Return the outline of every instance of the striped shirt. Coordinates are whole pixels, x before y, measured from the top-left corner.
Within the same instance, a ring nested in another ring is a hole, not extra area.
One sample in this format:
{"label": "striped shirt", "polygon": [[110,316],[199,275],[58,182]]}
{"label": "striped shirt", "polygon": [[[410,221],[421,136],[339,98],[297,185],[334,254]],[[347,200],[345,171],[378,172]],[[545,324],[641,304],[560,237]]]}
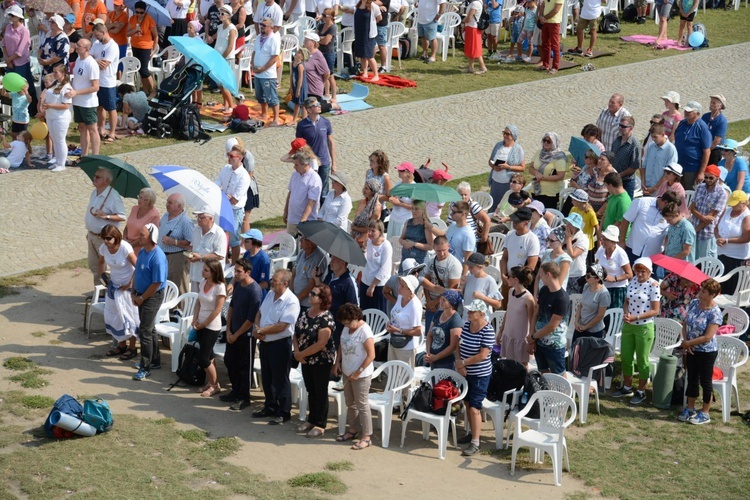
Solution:
{"label": "striped shirt", "polygon": [[619,134],[619,124],[622,117],[631,116],[631,113],[623,106],[613,115],[610,113],[608,107],[602,110],[597,120],[596,125],[600,131],[600,140],[605,146],[606,150],[610,150],[615,139]]}
{"label": "striped shirt", "polygon": [[[475,333],[470,332],[470,322],[467,321],[463,326],[459,342],[460,358],[464,360],[479,353],[482,348],[486,348],[491,350],[495,343],[495,333],[492,326],[489,322],[481,329]],[[492,366],[490,357],[488,356],[483,360],[476,364],[466,365],[467,375],[480,376],[490,376],[492,373]]]}
{"label": "striped shirt", "polygon": [[179,252],[185,249],[175,245],[169,245],[164,243],[164,238],[173,238],[176,240],[185,240],[189,242],[193,239],[194,225],[192,221],[184,210],[179,216],[175,217],[170,220],[168,213],[163,215],[159,224],[160,236],[159,246],[165,254],[169,254]]}
{"label": "striped shirt", "polygon": [[[696,235],[698,240],[706,240],[714,238],[714,229],[726,208],[728,196],[726,191],[717,182],[710,192],[705,183],[698,184],[692,201],[697,211],[704,215],[708,215],[710,211],[714,210],[717,212],[713,221],[698,231]],[[700,222],[696,216],[691,216],[690,221],[696,229]]]}

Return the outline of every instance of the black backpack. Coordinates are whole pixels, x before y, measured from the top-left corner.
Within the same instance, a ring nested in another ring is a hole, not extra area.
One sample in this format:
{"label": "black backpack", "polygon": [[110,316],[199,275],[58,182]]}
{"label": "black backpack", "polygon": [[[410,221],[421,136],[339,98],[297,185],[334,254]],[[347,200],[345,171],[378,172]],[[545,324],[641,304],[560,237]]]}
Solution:
{"label": "black backpack", "polygon": [[432,412],[433,393],[432,386],[426,382],[422,382],[420,386],[415,391],[411,399],[400,415],[401,421],[405,420],[409,409],[414,409],[415,411],[426,412]]}
{"label": "black backpack", "polygon": [[628,22],[635,22],[637,19],[637,7],[633,4],[629,4],[623,11],[622,20]]}
{"label": "black backpack", "polygon": [[197,342],[188,342],[183,347],[179,354],[178,368],[176,372],[178,379],[168,390],[172,388],[182,381],[192,386],[200,386],[204,384],[206,379],[206,375],[204,369],[199,366],[200,348]]}
{"label": "black backpack", "polygon": [[[537,370],[527,373],[522,396],[519,405],[519,410],[523,410],[533,394],[542,390],[549,390],[549,384]],[[538,419],[540,416],[540,411],[539,402],[537,401],[526,416],[532,419]]]}
{"label": "black backpack", "polygon": [[182,108],[178,123],[179,124],[177,132],[178,139],[193,140],[197,141],[202,139],[205,140],[210,139],[210,136],[204,132],[201,125],[200,113],[196,104],[187,104]]}
{"label": "black backpack", "polygon": [[486,398],[491,401],[497,401],[502,399],[504,393],[509,390],[517,390],[522,388],[525,382],[527,370],[520,362],[509,359],[498,359],[493,362],[493,371],[489,383]]}
{"label": "black backpack", "polygon": [[489,27],[490,21],[490,17],[487,9],[483,9],[481,14],[477,21],[477,29],[483,32]]}
{"label": "black backpack", "polygon": [[599,25],[599,33],[612,34],[621,32],[619,19],[616,13],[611,12],[603,17]]}
{"label": "black backpack", "polygon": [[677,367],[673,384],[673,389],[671,403],[672,406],[683,407],[684,403],[684,396],[686,377],[686,370],[682,367]]}

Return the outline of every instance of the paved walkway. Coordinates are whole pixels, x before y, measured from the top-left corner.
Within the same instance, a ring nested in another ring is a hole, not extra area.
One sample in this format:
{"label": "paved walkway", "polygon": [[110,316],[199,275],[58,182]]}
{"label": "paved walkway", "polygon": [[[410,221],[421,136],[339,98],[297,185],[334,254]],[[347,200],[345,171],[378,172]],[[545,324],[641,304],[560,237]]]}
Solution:
{"label": "paved walkway", "polygon": [[[504,125],[513,122],[521,128],[519,140],[530,157],[540,145],[541,135],[547,131],[558,131],[567,145],[572,135],[577,135],[584,124],[594,121],[612,93],[619,91],[626,96],[625,105],[637,119],[636,135],[643,138],[651,114],[664,110],[659,97],[669,90],[680,92],[683,103],[695,99],[707,107],[709,93],[720,92],[726,96],[729,106],[725,113],[730,121],[750,119],[750,95],[747,91],[750,74],[747,63],[750,42],[591,72],[570,71],[563,76],[538,81],[332,117],[338,153],[338,167],[349,175],[353,186],[362,186],[369,153],[376,149],[385,149],[394,165],[407,160],[419,165],[429,157],[438,165],[444,161],[453,167],[452,174],[457,177],[485,172],[487,158]],[[86,174],[72,168],[58,175],[43,171],[26,171],[0,177],[0,277],[85,257],[85,234],[83,216],[92,186]],[[254,212],[254,220],[281,215],[292,167],[277,160],[288,150],[294,133],[292,128],[278,128],[242,136],[256,157],[262,207]],[[126,158],[146,174],[152,165],[171,164],[187,166],[215,179],[225,159],[224,141],[222,137],[202,146],[190,143],[128,153]],[[156,206],[163,214],[166,197],[161,194]],[[134,200],[126,200],[127,210],[133,205]],[[492,66],[491,71],[501,71],[498,66]],[[355,198],[361,197],[354,187]]]}

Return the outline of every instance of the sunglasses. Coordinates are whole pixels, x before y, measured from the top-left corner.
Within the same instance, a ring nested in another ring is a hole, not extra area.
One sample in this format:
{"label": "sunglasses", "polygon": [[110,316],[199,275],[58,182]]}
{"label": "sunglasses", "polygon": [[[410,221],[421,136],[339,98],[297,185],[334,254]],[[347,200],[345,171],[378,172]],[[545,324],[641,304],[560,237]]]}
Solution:
{"label": "sunglasses", "polygon": [[631,125],[625,124],[621,124],[623,123],[619,124],[619,127],[622,128],[632,128]]}
{"label": "sunglasses", "polygon": [[141,15],[145,14],[145,11],[141,10],[136,10],[135,13],[137,15]]}
{"label": "sunglasses", "polygon": [[547,144],[552,144],[552,141],[549,139],[544,139],[543,138],[542,143]]}
{"label": "sunglasses", "polygon": [[501,133],[505,136],[512,136],[512,134],[510,132],[504,131]]}
{"label": "sunglasses", "polygon": [[714,181],[718,178],[714,176],[705,176],[704,179],[706,181]]}
{"label": "sunglasses", "polygon": [[521,181],[513,180],[509,183],[512,184],[524,184]]}
{"label": "sunglasses", "polygon": [[240,156],[235,154],[227,153],[227,157],[234,158],[240,158]]}

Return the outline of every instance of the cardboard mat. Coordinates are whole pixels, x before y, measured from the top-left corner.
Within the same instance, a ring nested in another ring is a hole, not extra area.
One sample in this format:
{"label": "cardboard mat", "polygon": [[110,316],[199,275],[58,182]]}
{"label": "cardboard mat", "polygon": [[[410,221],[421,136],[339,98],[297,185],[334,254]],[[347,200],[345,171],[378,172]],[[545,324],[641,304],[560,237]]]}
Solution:
{"label": "cardboard mat", "polygon": [[[565,58],[566,53],[560,58],[559,69],[560,70],[570,69],[581,65],[577,62],[571,61]],[[537,65],[541,60],[541,56],[532,56],[529,62],[517,61],[510,63],[499,63],[500,65],[509,64],[514,64]],[[500,55],[504,57],[508,56],[508,50],[500,51]]]}

